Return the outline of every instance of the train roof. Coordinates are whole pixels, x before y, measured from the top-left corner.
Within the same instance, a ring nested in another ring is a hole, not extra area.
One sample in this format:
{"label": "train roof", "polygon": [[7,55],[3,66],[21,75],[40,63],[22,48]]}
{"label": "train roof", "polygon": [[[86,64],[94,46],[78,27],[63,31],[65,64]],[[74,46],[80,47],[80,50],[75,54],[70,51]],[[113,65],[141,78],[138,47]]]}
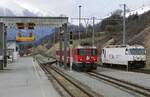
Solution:
{"label": "train roof", "polygon": [[[81,49],[85,48],[92,49],[96,49],[98,47],[94,46],[78,46],[73,48],[74,49]],[[56,51],[60,51],[60,49],[56,49]],[[71,48],[66,48],[69,49]]]}
{"label": "train roof", "polygon": [[109,45],[105,47],[103,48],[145,48],[143,46],[139,45]]}
{"label": "train roof", "polygon": [[75,48],[92,48],[96,49],[98,47],[94,46],[78,46]]}

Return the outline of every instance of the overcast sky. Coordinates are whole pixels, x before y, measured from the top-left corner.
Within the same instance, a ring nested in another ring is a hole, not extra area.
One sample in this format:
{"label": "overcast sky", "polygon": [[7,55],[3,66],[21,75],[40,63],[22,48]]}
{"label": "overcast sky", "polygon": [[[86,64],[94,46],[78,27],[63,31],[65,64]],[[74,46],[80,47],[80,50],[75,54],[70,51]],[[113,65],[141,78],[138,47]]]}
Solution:
{"label": "overcast sky", "polygon": [[9,6],[14,4],[15,3],[19,4],[19,5],[24,7],[30,9],[34,10],[39,9],[43,11],[48,12],[50,15],[55,16],[60,16],[58,15],[63,14],[70,17],[77,17],[78,15],[78,6],[81,5],[82,5],[82,16],[85,17],[90,17],[94,16],[99,17],[103,17],[107,15],[111,12],[115,10],[116,9],[121,9],[121,5],[120,7],[119,5],[124,3],[127,4],[128,8],[133,9],[135,9],[142,6],[143,5],[148,5],[150,4],[150,0],[1,0],[0,2],[0,6],[8,6],[9,3]]}

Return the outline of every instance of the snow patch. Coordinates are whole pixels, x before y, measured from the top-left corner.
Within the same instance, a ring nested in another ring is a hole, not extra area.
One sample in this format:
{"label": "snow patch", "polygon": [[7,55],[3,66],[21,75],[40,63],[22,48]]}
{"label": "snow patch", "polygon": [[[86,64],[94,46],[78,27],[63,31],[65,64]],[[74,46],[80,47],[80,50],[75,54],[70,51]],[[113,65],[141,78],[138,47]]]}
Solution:
{"label": "snow patch", "polygon": [[143,6],[145,7],[140,7],[140,8],[132,11],[132,9],[130,13],[129,11],[126,15],[126,17],[130,16],[131,15],[137,14],[140,15],[146,12],[150,11],[150,6]]}
{"label": "snow patch", "polygon": [[[50,11],[49,13],[48,11],[37,8],[36,7],[32,5],[27,3],[23,3],[16,1],[8,1],[10,2],[5,2],[2,4],[0,4],[1,8],[0,6],[0,12],[1,14],[0,15],[3,16],[3,15],[6,16],[12,16],[12,14],[13,12],[13,15],[18,16],[53,16]],[[10,12],[11,14],[9,14]]]}

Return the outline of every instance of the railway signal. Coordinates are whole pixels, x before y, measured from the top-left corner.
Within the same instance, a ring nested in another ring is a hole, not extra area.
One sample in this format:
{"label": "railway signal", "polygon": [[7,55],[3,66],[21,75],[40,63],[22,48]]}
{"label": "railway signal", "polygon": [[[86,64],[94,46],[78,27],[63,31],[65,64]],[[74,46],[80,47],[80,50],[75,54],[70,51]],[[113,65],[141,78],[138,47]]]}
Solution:
{"label": "railway signal", "polygon": [[18,29],[20,29],[20,33],[19,31],[18,34],[16,37],[16,41],[19,42],[32,42],[34,39],[34,35],[33,37],[32,32],[30,32],[28,37],[23,37],[21,34],[21,29],[25,29],[26,28],[30,29],[34,29],[35,23],[16,23]]}
{"label": "railway signal", "polygon": [[69,42],[71,46],[73,43],[73,32],[71,30],[70,35],[70,41]]}
{"label": "railway signal", "polygon": [[28,23],[27,25],[28,29],[34,29],[35,23]]}
{"label": "railway signal", "polygon": [[17,28],[20,29],[24,29],[25,27],[24,23],[16,23]]}
{"label": "railway signal", "polygon": [[72,52],[73,40],[73,32],[71,30],[70,35],[70,71],[72,71],[73,58],[72,57]]}

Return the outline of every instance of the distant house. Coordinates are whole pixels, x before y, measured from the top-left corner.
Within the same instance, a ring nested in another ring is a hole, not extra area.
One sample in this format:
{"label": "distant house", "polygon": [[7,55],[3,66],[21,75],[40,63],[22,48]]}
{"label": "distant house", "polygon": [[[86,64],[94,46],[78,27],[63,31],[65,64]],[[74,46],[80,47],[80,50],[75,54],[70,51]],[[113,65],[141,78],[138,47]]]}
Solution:
{"label": "distant house", "polygon": [[7,46],[8,54],[9,56],[16,60],[18,57],[18,53],[19,49],[17,45],[16,40],[8,40],[7,42]]}

